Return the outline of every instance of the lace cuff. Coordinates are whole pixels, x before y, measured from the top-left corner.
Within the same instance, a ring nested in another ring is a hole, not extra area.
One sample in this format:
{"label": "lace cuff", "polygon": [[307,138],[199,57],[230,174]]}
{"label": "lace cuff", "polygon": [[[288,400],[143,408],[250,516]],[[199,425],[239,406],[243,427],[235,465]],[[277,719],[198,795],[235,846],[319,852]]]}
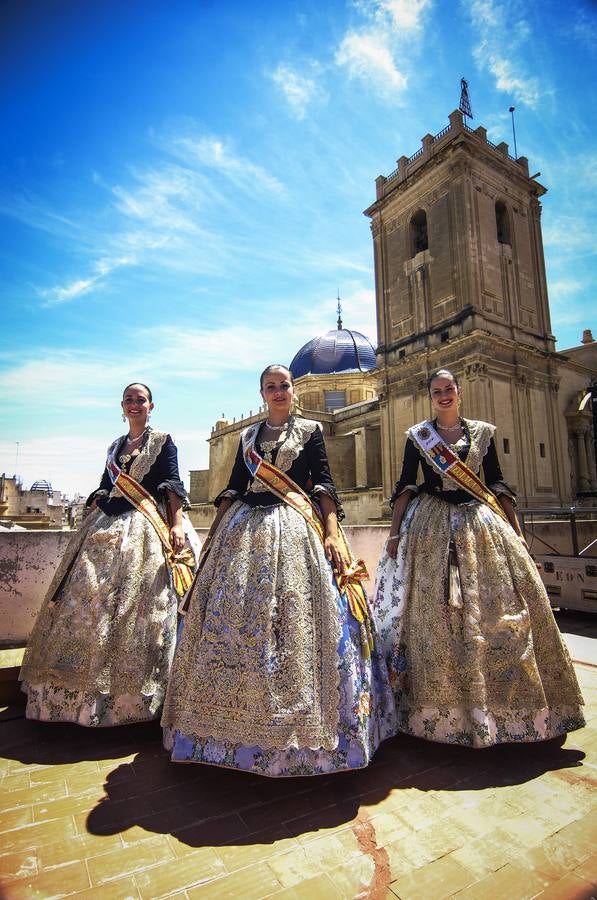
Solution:
{"label": "lace cuff", "polygon": [[389,500],[389,504],[392,509],[395,502],[398,497],[405,492],[408,491],[412,492],[415,496],[419,491],[419,487],[415,484],[405,484],[407,485],[398,486],[395,488]]}
{"label": "lace cuff", "polygon": [[157,490],[162,493],[168,489],[185,501],[187,494],[185,488],[181,481],[177,479],[167,479],[159,484]]}
{"label": "lace cuff", "polygon": [[225,499],[235,500],[240,496],[240,492],[236,490],[227,488],[221,491],[216,497],[213,502],[214,506],[219,507],[220,503]]}
{"label": "lace cuff", "polygon": [[188,511],[191,507],[190,502],[189,504],[187,493],[181,481],[176,479],[171,479],[161,482],[158,486],[158,492],[165,495],[168,490],[172,492],[182,500],[182,507],[183,511]]}
{"label": "lace cuff", "polygon": [[311,497],[317,499],[318,495],[325,494],[332,499],[336,506],[336,512],[338,521],[342,521],[345,517],[345,514],[341,502],[335,489],[332,485],[326,484],[327,485],[316,484],[311,491]]}
{"label": "lace cuff", "polygon": [[517,504],[516,493],[511,487],[504,482],[499,481],[492,484],[488,485],[489,489],[497,496],[504,495],[508,497],[516,508]]}

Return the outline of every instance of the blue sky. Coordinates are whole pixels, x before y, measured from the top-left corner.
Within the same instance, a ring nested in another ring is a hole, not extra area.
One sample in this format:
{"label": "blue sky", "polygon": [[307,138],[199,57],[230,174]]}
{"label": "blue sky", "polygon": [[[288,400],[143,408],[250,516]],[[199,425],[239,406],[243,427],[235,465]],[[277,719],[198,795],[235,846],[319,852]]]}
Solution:
{"label": "blue sky", "polygon": [[259,406],[258,373],[271,361],[288,361],[305,341],[335,325],[335,296],[340,288],[346,324],[376,339],[371,234],[362,211],[375,199],[374,177],[394,170],[397,157],[417,151],[423,134],[441,131],[459,100],[461,75],[468,79],[475,125],[484,124],[491,140],[512,142],[509,106],[516,106],[517,149],[547,188],[542,219],[553,328],[560,350],[578,343],[583,327],[596,327],[595,306],[597,8],[595,3],[512,0],[282,0],[278,2],[90,0],[7,0],[0,7],[0,296],[3,312],[0,340],[0,471],[20,474],[26,487],[36,478],[48,478],[63,492],[90,491],[100,477],[106,445],[122,430],[119,405],[122,387],[136,378],[149,383],[155,394],[154,427],[170,431],[179,445],[181,473],[207,466],[209,429],[223,411],[230,420]]}

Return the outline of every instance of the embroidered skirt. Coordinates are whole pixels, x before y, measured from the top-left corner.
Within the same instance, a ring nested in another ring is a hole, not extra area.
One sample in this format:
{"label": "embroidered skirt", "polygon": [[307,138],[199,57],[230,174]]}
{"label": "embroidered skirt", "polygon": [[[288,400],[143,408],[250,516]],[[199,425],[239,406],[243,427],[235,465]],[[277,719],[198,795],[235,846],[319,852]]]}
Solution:
{"label": "embroidered skirt", "polygon": [[[89,514],[80,531],[73,535],[38,617],[28,644],[21,672],[22,688],[28,695],[26,714],[28,718],[57,722],[72,722],[88,726],[111,726],[154,719],[160,714],[175,646],[178,597],[170,585],[161,543],[153,528],[140,512],[134,510],[112,518],[98,510]],[[185,528],[194,550],[198,552],[198,539],[190,523],[185,521]]]}
{"label": "embroidered skirt", "polygon": [[454,505],[422,493],[409,503],[402,522],[396,561],[384,553],[378,568],[374,608],[395,695],[399,730],[430,740],[481,747],[507,742],[532,742],[551,738],[584,726],[582,699],[570,658],[554,619],[543,583],[532,560],[511,528],[485,505],[476,502]]}
{"label": "embroidered skirt", "polygon": [[165,745],[173,761],[206,763],[274,776],[314,775],[367,766],[381,740],[395,733],[394,705],[386,667],[377,647],[369,659],[362,656],[359,628],[336,587],[320,541],[296,511],[283,505],[252,509],[238,500],[227,511],[213,540],[211,550],[194,589],[177,648],[162,719]]}

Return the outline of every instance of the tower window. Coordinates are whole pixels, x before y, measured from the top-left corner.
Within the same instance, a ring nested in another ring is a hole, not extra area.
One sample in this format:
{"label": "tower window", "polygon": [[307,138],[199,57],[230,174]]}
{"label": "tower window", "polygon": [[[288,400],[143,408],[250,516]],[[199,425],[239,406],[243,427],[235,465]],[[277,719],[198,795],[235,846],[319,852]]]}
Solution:
{"label": "tower window", "polygon": [[403,359],[405,357],[406,353],[405,349],[400,349],[398,353],[398,357],[399,359]]}
{"label": "tower window", "polygon": [[449,339],[449,331],[442,331],[440,335],[440,340],[443,344],[443,342],[447,342]]}
{"label": "tower window", "polygon": [[428,249],[428,241],[427,218],[426,214],[424,210],[419,210],[413,216],[410,223],[411,241],[411,254],[413,257],[418,253]]}
{"label": "tower window", "polygon": [[546,454],[545,449],[545,444],[540,442],[539,447],[540,458],[545,458]]}
{"label": "tower window", "polygon": [[495,205],[496,229],[498,243],[511,245],[510,229],[508,214],[505,204],[498,200]]}
{"label": "tower window", "polygon": [[504,454],[509,455],[510,451],[510,447],[509,440],[508,438],[503,438],[503,450]]}

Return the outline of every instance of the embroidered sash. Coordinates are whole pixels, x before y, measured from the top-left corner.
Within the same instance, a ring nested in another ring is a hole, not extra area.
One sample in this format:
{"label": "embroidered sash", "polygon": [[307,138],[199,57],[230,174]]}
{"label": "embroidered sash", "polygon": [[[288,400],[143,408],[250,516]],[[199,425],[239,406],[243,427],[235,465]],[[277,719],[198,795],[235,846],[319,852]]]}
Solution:
{"label": "embroidered sash", "polygon": [[508,523],[507,517],[496,496],[475,474],[448,446],[442,439],[430,421],[424,421],[408,429],[408,433],[415,444],[423,453],[426,459],[439,474],[450,477],[461,488],[471,495],[475,499],[486,504],[499,516]]}
{"label": "embroidered sash", "polygon": [[167,566],[172,576],[173,585],[178,595],[183,596],[192,584],[192,569],[195,565],[194,555],[189,547],[184,547],[179,553],[173,550],[170,540],[169,527],[158,508],[154,498],[134,478],[122,471],[117,464],[114,453],[107,458],[106,466],[110,479],[118,488],[126,499],[150,522],[161,541]]}
{"label": "embroidered sash", "polygon": [[[325,539],[325,529],[321,512],[300,487],[285,473],[272,464],[264,460],[255,449],[254,440],[257,430],[249,429],[242,436],[243,455],[245,463],[251,475],[260,480],[268,490],[298,512],[317,535],[322,545]],[[373,640],[366,596],[361,582],[369,576],[363,560],[354,560],[342,528],[338,522],[338,538],[344,557],[350,561],[344,573],[334,572],[334,577],[339,591],[346,595],[352,614],[359,624],[362,650],[365,657],[369,659],[373,645]]]}

